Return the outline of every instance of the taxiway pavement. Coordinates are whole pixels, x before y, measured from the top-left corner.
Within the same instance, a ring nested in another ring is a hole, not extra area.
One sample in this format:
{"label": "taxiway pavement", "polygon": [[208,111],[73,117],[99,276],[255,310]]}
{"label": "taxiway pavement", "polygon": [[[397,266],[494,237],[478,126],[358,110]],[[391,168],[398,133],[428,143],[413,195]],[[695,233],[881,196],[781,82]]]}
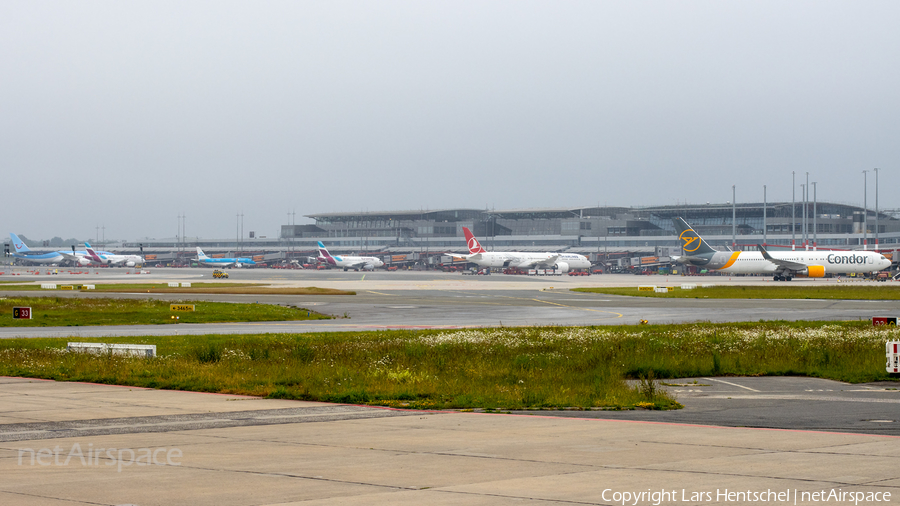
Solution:
{"label": "taxiway pavement", "polygon": [[[812,493],[863,493],[861,504],[895,501],[900,493],[900,470],[895,464],[900,438],[857,434],[704,426],[597,418],[568,418],[557,413],[520,415],[408,411],[196,393],[0,377],[0,503],[20,505],[202,505],[435,504],[756,504],[763,493],[767,504],[822,504]],[[625,493],[669,494],[623,500]]]}
{"label": "taxiway pavement", "polygon": [[[357,331],[404,328],[453,328],[499,326],[598,325],[638,324],[642,319],[654,323],[720,322],[774,320],[869,320],[872,316],[895,315],[898,307],[897,301],[769,300],[753,299],[705,300],[700,288],[696,299],[659,299],[572,292],[571,288],[585,286],[635,286],[642,284],[677,287],[684,281],[697,282],[695,278],[621,275],[541,277],[501,275],[479,276],[430,272],[377,272],[240,270],[232,269],[234,281],[270,283],[276,286],[313,286],[354,290],[356,295],[182,295],[138,293],[122,294],[54,291],[28,292],[4,291],[10,295],[91,296],[268,303],[302,307],[335,316],[333,320],[212,324],[186,324],[155,326],[67,327],[0,327],[0,338],[21,337],[74,337],[134,335],[193,335],[213,333],[289,333],[335,331]],[[95,282],[149,282],[154,283],[211,281],[209,269],[155,269],[148,275],[126,275],[119,269],[97,269],[100,273],[88,278]],[[774,283],[767,278],[713,276],[700,279],[703,283],[758,284]],[[794,286],[836,284],[835,280],[793,280]],[[80,282],[84,276],[50,276],[54,282]],[[13,279],[25,281],[47,278],[21,276]],[[874,291],[887,285],[869,282]]]}

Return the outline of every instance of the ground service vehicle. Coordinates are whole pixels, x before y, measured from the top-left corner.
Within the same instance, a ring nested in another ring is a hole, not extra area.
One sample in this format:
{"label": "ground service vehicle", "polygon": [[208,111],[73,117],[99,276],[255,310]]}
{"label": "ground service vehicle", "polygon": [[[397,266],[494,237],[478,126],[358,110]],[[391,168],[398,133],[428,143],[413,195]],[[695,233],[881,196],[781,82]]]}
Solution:
{"label": "ground service vehicle", "polygon": [[214,270],[212,276],[217,279],[220,278],[229,278],[229,274],[220,270]]}

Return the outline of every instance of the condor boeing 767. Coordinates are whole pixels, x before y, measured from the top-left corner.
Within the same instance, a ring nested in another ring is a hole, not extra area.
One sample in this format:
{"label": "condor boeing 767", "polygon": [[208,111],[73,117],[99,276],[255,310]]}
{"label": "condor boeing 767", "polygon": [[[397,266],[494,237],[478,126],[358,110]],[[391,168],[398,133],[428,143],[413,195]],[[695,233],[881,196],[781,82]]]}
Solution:
{"label": "condor boeing 767", "polygon": [[519,252],[489,252],[485,250],[467,227],[462,227],[470,254],[465,256],[468,261],[484,267],[510,267],[522,269],[540,268],[557,270],[564,273],[571,269],[587,268],[591,266],[590,262],[585,256],[571,253],[557,253],[543,252],[539,253]]}
{"label": "condor boeing 767", "polygon": [[872,251],[803,251],[769,252],[761,245],[757,245],[758,251],[729,252],[713,250],[682,218],[675,218],[674,221],[684,255],[676,258],[678,263],[738,274],[772,274],[775,281],[790,281],[794,276],[807,277],[823,277],[827,274],[869,273],[890,268],[891,261],[879,253]]}

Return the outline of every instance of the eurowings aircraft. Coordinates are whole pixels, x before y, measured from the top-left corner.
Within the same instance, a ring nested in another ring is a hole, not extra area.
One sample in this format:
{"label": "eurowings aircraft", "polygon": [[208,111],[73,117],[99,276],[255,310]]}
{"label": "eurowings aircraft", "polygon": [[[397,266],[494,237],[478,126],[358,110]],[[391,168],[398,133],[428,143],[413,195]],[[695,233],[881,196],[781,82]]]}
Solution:
{"label": "eurowings aircraft", "polygon": [[95,252],[90,245],[86,241],[85,245],[87,254],[86,257],[96,263],[104,265],[133,267],[144,263],[144,259],[138,255],[123,255],[101,252]]}
{"label": "eurowings aircraft", "polygon": [[199,262],[204,265],[208,265],[216,267],[228,267],[233,265],[236,267],[240,267],[243,265],[257,265],[252,259],[247,257],[233,258],[217,258],[209,257],[204,253],[200,247],[196,247]]}
{"label": "eurowings aircraft", "polygon": [[828,274],[868,273],[890,268],[891,261],[881,254],[873,251],[799,251],[769,252],[761,245],[757,245],[758,251],[729,252],[713,250],[682,218],[675,218],[674,221],[684,255],[675,258],[676,262],[730,273],[759,274],[772,274],[775,281],[789,281],[794,277],[823,277]]}
{"label": "eurowings aircraft", "polygon": [[571,269],[587,268],[591,266],[590,262],[584,255],[569,253],[555,253],[543,252],[539,253],[519,252],[489,252],[485,250],[467,227],[462,227],[470,254],[465,256],[468,261],[484,267],[510,267],[522,269],[540,268],[557,270],[564,273]]}
{"label": "eurowings aircraft", "polygon": [[319,254],[317,260],[345,270],[351,269],[360,270],[373,270],[377,267],[382,267],[385,262],[375,257],[345,256],[346,255],[336,256],[330,255],[327,249],[321,241],[318,242]]}
{"label": "eurowings aircraft", "polygon": [[52,264],[61,262],[66,258],[59,252],[54,252],[44,253],[32,252],[16,234],[10,232],[10,236],[13,246],[13,250],[10,254],[15,258],[41,264]]}

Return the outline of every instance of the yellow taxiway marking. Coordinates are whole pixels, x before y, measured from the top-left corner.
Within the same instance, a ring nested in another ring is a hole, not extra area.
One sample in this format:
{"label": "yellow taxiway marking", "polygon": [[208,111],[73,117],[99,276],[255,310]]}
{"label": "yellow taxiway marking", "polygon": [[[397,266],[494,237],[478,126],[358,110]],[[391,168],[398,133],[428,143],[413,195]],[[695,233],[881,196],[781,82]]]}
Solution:
{"label": "yellow taxiway marking", "polygon": [[375,294],[387,296],[398,296],[395,294],[388,294],[374,291],[368,290],[367,289],[366,293],[370,293]]}
{"label": "yellow taxiway marking", "polygon": [[615,312],[575,306],[563,304],[537,299],[532,298],[531,300],[547,304],[580,310],[595,312],[605,313],[615,315],[618,319],[625,316],[621,313]]}

